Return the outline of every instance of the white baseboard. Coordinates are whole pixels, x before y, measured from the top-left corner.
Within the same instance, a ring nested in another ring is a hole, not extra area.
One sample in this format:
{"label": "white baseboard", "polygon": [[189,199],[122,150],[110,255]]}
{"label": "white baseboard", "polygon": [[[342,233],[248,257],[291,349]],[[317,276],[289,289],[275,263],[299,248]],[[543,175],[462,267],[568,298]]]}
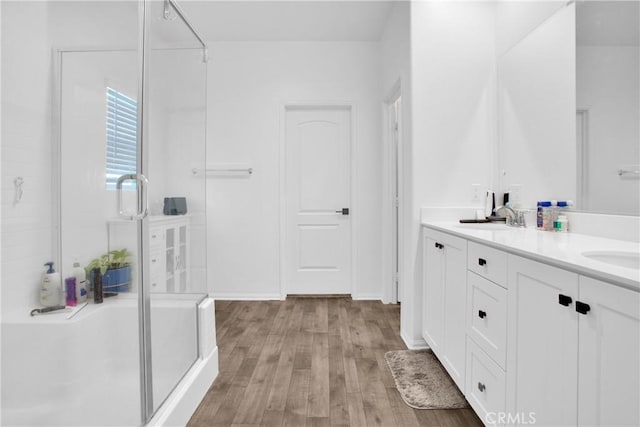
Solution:
{"label": "white baseboard", "polygon": [[205,359],[198,359],[187,375],[182,380],[166,401],[146,426],[161,427],[185,426],[188,422],[217,376],[219,371],[218,364],[218,347],[216,346],[212,353]]}
{"label": "white baseboard", "polygon": [[358,295],[352,295],[352,299],[355,300],[363,300],[361,301],[369,300],[382,301],[382,299],[381,295],[377,294],[360,294]]}
{"label": "white baseboard", "polygon": [[217,300],[245,300],[249,301],[254,300],[258,301],[269,300],[281,300],[280,294],[248,294],[240,293],[236,294],[226,293],[211,293],[210,296]]}
{"label": "white baseboard", "polygon": [[424,339],[412,340],[408,339],[403,331],[401,331],[401,337],[408,349],[413,350],[428,349],[429,347],[425,340]]}

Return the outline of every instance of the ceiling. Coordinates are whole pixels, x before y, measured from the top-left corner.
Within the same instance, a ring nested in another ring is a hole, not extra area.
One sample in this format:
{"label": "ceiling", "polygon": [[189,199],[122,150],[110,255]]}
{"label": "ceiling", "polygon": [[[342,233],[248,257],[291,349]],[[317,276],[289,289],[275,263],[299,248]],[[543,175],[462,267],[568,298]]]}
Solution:
{"label": "ceiling", "polygon": [[192,24],[206,41],[376,41],[380,40],[384,26],[392,8],[394,1],[337,1],[333,0],[261,1],[180,0],[179,4]]}
{"label": "ceiling", "polygon": [[636,1],[583,1],[576,2],[577,45],[605,46],[609,45],[628,46],[638,46],[640,41],[640,2]]}

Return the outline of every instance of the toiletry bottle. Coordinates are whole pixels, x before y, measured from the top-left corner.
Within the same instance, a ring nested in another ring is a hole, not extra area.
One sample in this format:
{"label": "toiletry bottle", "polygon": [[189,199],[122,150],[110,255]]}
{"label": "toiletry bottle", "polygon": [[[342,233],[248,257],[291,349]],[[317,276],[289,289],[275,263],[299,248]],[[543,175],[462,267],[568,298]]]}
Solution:
{"label": "toiletry bottle", "polygon": [[61,304],[61,280],[60,273],[55,271],[53,267],[54,263],[52,262],[48,262],[43,265],[48,267],[47,271],[42,276],[40,291],[40,304],[46,307],[56,306]]}
{"label": "toiletry bottle", "polygon": [[549,209],[551,206],[551,201],[537,201],[537,228],[542,230],[546,229],[546,225],[548,221],[549,213]]}
{"label": "toiletry bottle", "polygon": [[86,276],[86,272],[84,268],[80,267],[80,263],[76,261],[73,265],[73,275],[76,279],[76,295],[77,303],[82,303],[87,301],[88,296]]}
{"label": "toiletry bottle", "polygon": [[488,190],[486,194],[485,205],[485,217],[488,218],[494,215],[495,215],[495,194],[492,190]]}
{"label": "toiletry bottle", "polygon": [[76,278],[73,276],[65,279],[66,299],[66,305],[72,307],[77,306],[76,287]]}
{"label": "toiletry bottle", "polygon": [[95,268],[91,271],[92,277],[93,289],[94,299],[94,303],[103,303],[103,295],[102,276],[101,272],[99,268]]}
{"label": "toiletry bottle", "polygon": [[568,232],[568,227],[569,225],[567,216],[563,214],[559,214],[555,222],[554,223],[554,230],[557,232]]}

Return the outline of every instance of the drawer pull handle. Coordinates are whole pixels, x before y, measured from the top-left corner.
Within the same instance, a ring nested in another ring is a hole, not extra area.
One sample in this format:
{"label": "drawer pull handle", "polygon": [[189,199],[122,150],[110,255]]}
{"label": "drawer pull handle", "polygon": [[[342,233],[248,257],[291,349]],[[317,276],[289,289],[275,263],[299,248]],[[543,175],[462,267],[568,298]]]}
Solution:
{"label": "drawer pull handle", "polygon": [[575,308],[578,313],[585,315],[590,311],[590,305],[579,301],[576,301]]}
{"label": "drawer pull handle", "polygon": [[483,266],[487,264],[487,261],[485,259],[481,258],[478,259],[478,264],[481,266]]}
{"label": "drawer pull handle", "polygon": [[485,311],[481,310],[478,311],[478,316],[482,319],[486,317],[486,315],[487,315]]}
{"label": "drawer pull handle", "polygon": [[558,300],[559,304],[565,306],[569,306],[572,302],[572,298],[569,296],[561,294],[559,294]]}
{"label": "drawer pull handle", "polygon": [[440,243],[436,242],[435,245],[435,247],[439,249],[443,249],[444,245]]}
{"label": "drawer pull handle", "polygon": [[478,388],[480,392],[484,392],[484,391],[486,388],[486,386],[480,382],[478,382]]}

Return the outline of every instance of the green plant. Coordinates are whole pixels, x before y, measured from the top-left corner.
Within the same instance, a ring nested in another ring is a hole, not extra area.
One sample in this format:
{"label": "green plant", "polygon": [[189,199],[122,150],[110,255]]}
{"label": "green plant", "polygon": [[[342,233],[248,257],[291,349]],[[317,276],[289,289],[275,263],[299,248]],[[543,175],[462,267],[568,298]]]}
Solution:
{"label": "green plant", "polygon": [[103,275],[107,270],[121,268],[131,264],[128,258],[132,255],[126,248],[118,250],[114,250],[102,255],[98,258],[93,259],[86,267],[87,272],[91,272],[94,268],[99,268]]}

